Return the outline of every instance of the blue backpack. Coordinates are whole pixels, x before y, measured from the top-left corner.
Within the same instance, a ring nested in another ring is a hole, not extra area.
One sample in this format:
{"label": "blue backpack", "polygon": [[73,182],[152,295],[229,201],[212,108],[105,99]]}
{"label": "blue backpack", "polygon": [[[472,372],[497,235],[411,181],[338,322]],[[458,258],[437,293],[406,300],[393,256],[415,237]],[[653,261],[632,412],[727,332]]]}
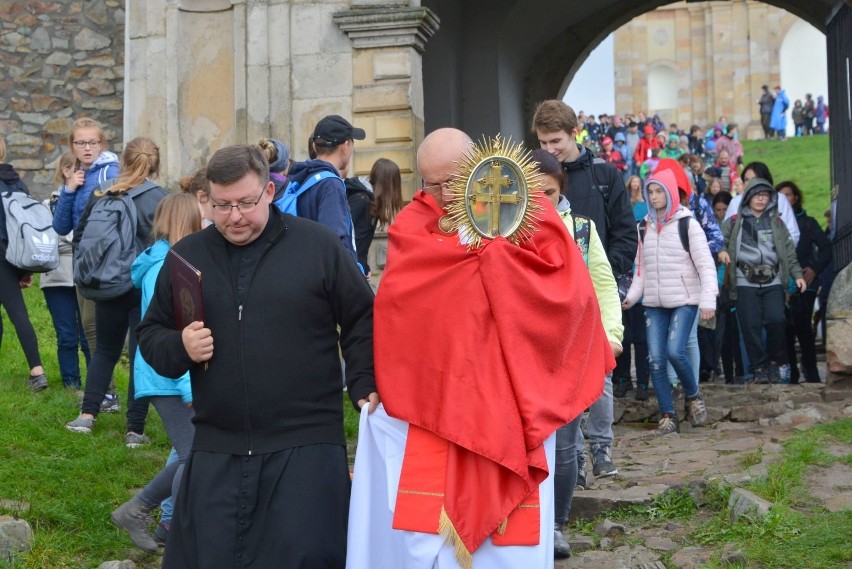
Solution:
{"label": "blue backpack", "polygon": [[281,211],[295,216],[299,216],[297,204],[298,198],[304,193],[320,181],[329,178],[341,178],[335,174],[325,169],[310,176],[302,182],[294,181],[289,182],[282,196],[273,203]]}

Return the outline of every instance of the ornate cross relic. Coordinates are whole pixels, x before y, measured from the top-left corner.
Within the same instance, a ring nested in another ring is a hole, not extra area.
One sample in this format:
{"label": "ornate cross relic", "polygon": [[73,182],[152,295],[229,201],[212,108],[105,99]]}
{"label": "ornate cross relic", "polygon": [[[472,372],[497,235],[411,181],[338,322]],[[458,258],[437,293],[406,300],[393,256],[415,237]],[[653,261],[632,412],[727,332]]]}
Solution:
{"label": "ornate cross relic", "polygon": [[502,175],[502,168],[500,162],[495,160],[491,165],[489,175],[475,181],[480,185],[481,191],[476,191],[469,196],[472,203],[480,202],[488,204],[490,215],[490,232],[493,237],[499,235],[500,210],[501,204],[519,204],[519,197],[517,191],[507,194],[502,194],[502,189],[513,185],[514,181],[508,176]]}

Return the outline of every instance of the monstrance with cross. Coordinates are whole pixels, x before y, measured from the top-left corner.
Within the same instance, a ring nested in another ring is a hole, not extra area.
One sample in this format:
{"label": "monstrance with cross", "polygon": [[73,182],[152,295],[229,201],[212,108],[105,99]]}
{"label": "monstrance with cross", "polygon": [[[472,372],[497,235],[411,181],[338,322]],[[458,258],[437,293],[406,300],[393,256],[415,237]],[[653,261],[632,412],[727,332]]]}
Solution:
{"label": "monstrance with cross", "polygon": [[501,236],[516,244],[530,237],[534,231],[540,206],[532,198],[532,193],[539,188],[539,173],[530,153],[519,144],[515,145],[499,136],[489,140],[483,139],[472,147],[463,160],[458,162],[459,174],[449,181],[453,198],[447,208],[447,220],[451,229],[458,231],[462,241],[472,248],[480,247],[483,239],[490,240]]}

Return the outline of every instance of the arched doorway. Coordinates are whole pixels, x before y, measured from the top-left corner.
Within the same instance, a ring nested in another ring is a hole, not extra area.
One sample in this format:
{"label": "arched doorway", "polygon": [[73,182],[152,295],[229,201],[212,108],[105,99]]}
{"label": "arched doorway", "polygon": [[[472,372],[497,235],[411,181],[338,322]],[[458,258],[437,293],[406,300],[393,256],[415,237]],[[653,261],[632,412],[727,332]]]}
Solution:
{"label": "arched doorway", "polygon": [[[813,50],[814,45],[825,45],[825,35],[806,22],[798,20],[792,26],[785,35],[779,51],[780,71],[781,79],[780,83],[786,91],[792,105],[796,99],[801,99],[804,103],[805,93],[811,93],[814,99],[820,95],[827,99],[828,82],[827,61],[827,55],[825,50]],[[793,122],[789,121],[787,131],[788,135],[792,135],[794,131]]]}

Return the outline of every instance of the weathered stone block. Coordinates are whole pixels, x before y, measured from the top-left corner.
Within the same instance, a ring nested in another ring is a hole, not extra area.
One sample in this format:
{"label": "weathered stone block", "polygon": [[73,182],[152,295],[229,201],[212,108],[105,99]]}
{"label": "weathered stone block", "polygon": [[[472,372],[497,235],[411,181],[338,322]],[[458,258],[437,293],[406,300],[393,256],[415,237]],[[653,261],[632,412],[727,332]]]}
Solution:
{"label": "weathered stone block", "polygon": [[608,519],[604,519],[597,524],[595,528],[595,533],[602,537],[614,537],[626,534],[626,528],[623,524],[615,523]]}
{"label": "weathered stone block", "polygon": [[397,116],[381,116],[375,118],[375,140],[377,143],[390,142],[413,142],[414,138],[414,122],[411,116],[406,114]]}
{"label": "weathered stone block", "polygon": [[768,512],[771,508],[773,504],[751,492],[741,488],[735,488],[731,493],[728,504],[730,512],[731,521],[735,523],[741,516],[746,515],[755,518],[759,518]]}
{"label": "weathered stone block", "polygon": [[70,131],[74,121],[70,118],[56,118],[46,121],[44,125],[44,132],[49,134],[62,135],[67,135]]}
{"label": "weathered stone block", "polygon": [[89,28],[83,28],[74,38],[74,48],[81,51],[93,51],[105,48],[110,45],[112,40],[110,38],[100,34]]}
{"label": "weathered stone block", "polygon": [[115,93],[115,87],[111,82],[99,79],[87,79],[77,84],[78,89],[92,96],[97,96],[110,95]]}
{"label": "weathered stone block", "polygon": [[330,53],[318,59],[315,55],[305,56],[295,56],[291,58],[292,64],[293,90],[294,97],[301,99],[337,97],[348,96],[352,93],[352,70],[350,54]]}
{"label": "weathered stone block", "polygon": [[17,160],[12,160],[11,163],[14,168],[18,170],[39,170],[45,166],[43,160],[37,159],[19,159]]}
{"label": "weathered stone block", "polygon": [[711,560],[714,553],[712,549],[699,547],[686,547],[674,553],[670,560],[671,565],[679,569],[701,569],[707,565]]}
{"label": "weathered stone block", "polygon": [[411,102],[409,88],[409,84],[403,83],[398,84],[363,87],[356,88],[353,93],[352,103],[354,112],[370,112],[395,110],[399,110],[411,108]]}
{"label": "weathered stone block", "polygon": [[112,561],[108,561],[101,564],[97,569],[136,569],[137,565],[131,560],[114,560]]}
{"label": "weathered stone block", "polygon": [[373,58],[373,79],[377,81],[392,79],[405,79],[411,77],[412,71],[412,55],[413,51],[410,49],[403,48],[396,50],[383,50],[375,54]]}
{"label": "weathered stone block", "polygon": [[649,537],[644,542],[645,546],[651,549],[662,551],[671,551],[678,548],[678,544],[673,540],[666,537]]}
{"label": "weathered stone block", "polygon": [[26,521],[17,519],[4,515],[0,517],[0,560],[5,561],[10,561],[19,553],[31,550],[34,540],[32,529]]}

